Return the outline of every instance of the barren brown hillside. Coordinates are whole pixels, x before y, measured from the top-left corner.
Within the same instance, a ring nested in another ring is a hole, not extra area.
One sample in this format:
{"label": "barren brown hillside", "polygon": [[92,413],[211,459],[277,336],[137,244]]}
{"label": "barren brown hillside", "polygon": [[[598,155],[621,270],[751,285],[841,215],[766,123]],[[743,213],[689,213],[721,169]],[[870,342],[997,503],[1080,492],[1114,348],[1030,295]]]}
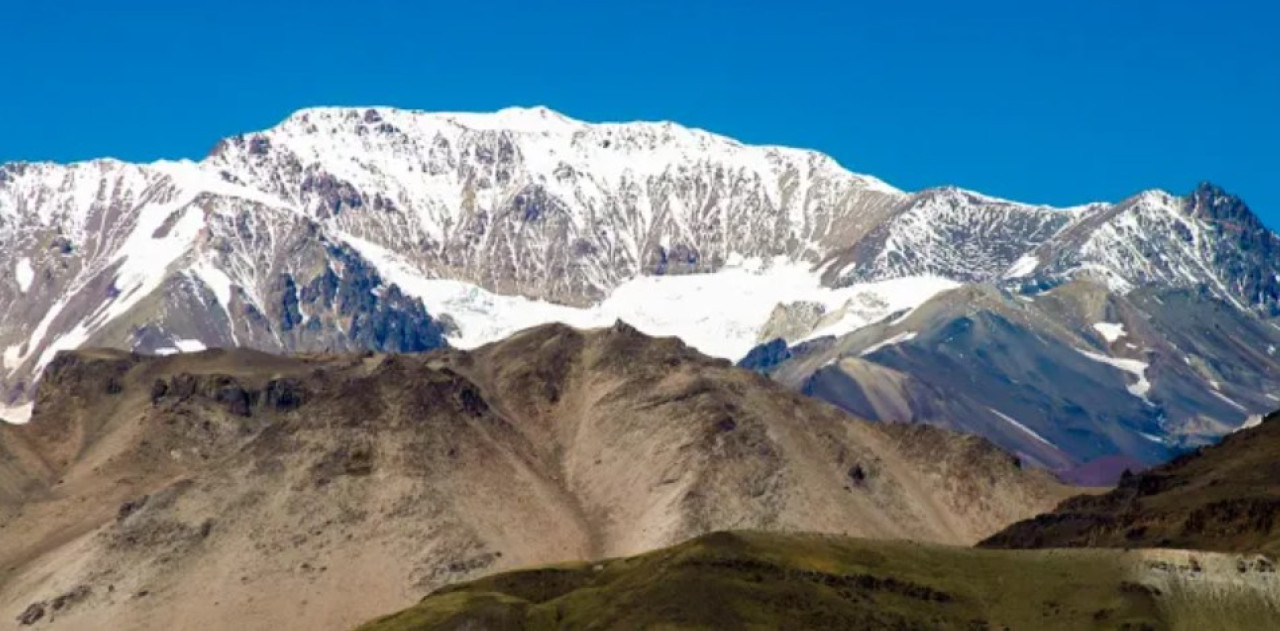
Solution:
{"label": "barren brown hillside", "polygon": [[1047,510],[1070,491],[979,439],[928,427],[869,424],[722,361],[708,359],[675,339],[651,339],[623,325],[587,332],[550,324],[471,352],[439,351],[424,355],[274,356],[239,349],[155,358],[103,351],[64,353],[46,370],[30,425],[0,427],[0,612],[7,621],[28,620],[37,628],[131,628],[340,629],[408,605],[437,587],[495,571],[544,563],[636,554],[725,528],[808,531],[970,545],[1010,522]]}

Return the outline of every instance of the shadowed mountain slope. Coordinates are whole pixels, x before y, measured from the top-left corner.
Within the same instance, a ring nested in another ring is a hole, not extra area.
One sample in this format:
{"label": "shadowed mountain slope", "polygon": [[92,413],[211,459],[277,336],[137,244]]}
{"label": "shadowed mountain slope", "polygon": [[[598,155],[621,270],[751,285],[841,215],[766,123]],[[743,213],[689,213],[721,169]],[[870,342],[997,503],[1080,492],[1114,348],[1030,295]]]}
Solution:
{"label": "shadowed mountain slope", "polygon": [[1272,414],[1257,426],[1234,433],[1215,446],[1205,447],[1145,473],[1125,476],[1117,489],[1102,495],[1070,498],[1051,512],[1013,525],[982,542],[982,546],[997,548],[1088,547],[1164,547],[1280,554],[1280,415]]}
{"label": "shadowed mountain slope", "polygon": [[1056,470],[1071,480],[1079,469],[1083,478],[1112,483],[1121,471],[1107,463],[1161,464],[1185,450],[1211,443],[1247,421],[1255,412],[1273,408],[1280,385],[1280,330],[1212,297],[1188,291],[1141,289],[1120,297],[1098,283],[1075,281],[1031,295],[1015,294],[993,287],[971,285],[938,294],[916,308],[839,337],[817,339],[789,347],[776,343],[759,347],[742,364],[866,419],[926,423],[982,435],[1033,464]]}

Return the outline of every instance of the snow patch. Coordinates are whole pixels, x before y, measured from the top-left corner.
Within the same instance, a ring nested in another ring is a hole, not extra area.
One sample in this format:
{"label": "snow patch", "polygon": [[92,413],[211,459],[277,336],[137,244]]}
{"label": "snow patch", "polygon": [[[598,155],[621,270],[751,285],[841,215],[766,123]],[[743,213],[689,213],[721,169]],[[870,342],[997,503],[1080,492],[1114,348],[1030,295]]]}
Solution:
{"label": "snow patch", "polygon": [[1035,254],[1025,254],[1014,262],[1004,275],[1005,278],[1018,278],[1030,275],[1039,267],[1040,261]]}
{"label": "snow patch", "polygon": [[1109,344],[1113,343],[1120,338],[1125,336],[1126,332],[1123,324],[1119,323],[1101,322],[1093,324],[1093,328],[1099,332]]}
{"label": "snow patch", "polygon": [[233,292],[232,290],[233,282],[227,274],[206,260],[201,260],[192,266],[192,271],[201,282],[211,290],[222,307],[229,311]]}
{"label": "snow patch", "polygon": [[22,360],[21,345],[13,345],[8,347],[4,350],[0,364],[0,368],[6,369],[6,374],[11,373],[16,369]]}
{"label": "snow patch", "polygon": [[18,283],[20,292],[25,293],[29,290],[34,279],[34,270],[32,266],[30,258],[24,257],[17,262],[15,270],[15,277]]}
{"label": "snow patch", "polygon": [[1127,385],[1127,390],[1134,396],[1149,402],[1146,397],[1151,386],[1144,373],[1150,364],[1139,360],[1120,358],[1116,358],[1079,349],[1075,350],[1094,361],[1106,364],[1132,374],[1137,377],[1137,383]]}
{"label": "snow patch", "polygon": [[988,407],[988,410],[995,414],[1038,441],[1056,449],[1055,445],[1033,430],[1017,421],[1005,414],[993,408]]}
{"label": "snow patch", "polygon": [[913,340],[917,336],[917,332],[903,332],[881,341],[863,350],[859,356],[865,356],[870,354],[885,347],[902,343]]}
{"label": "snow patch", "polygon": [[206,350],[207,346],[199,340],[193,339],[180,339],[173,342],[174,346],[179,352],[186,353],[192,353]]}
{"label": "snow patch", "polygon": [[906,277],[856,285],[838,289],[828,289],[819,285],[816,275],[812,280],[815,289],[810,297],[801,299],[827,303],[829,312],[831,303],[843,301],[840,309],[844,309],[844,315],[840,320],[821,326],[796,342],[802,342],[821,337],[846,335],[876,321],[893,312],[904,311],[889,324],[896,325],[907,320],[918,307],[936,295],[959,286],[955,281],[931,276]]}
{"label": "snow patch", "polygon": [[12,406],[0,404],[0,419],[11,424],[26,424],[30,419],[33,407],[32,403],[28,402],[20,405]]}
{"label": "snow patch", "polygon": [[1248,412],[1247,408],[1218,391],[1213,389],[1210,393],[1226,403],[1242,412]]}
{"label": "snow patch", "polygon": [[1247,417],[1245,422],[1232,432],[1239,431],[1262,425],[1263,417],[1261,414],[1252,414]]}
{"label": "snow patch", "polygon": [[[409,295],[420,298],[431,315],[447,314],[457,323],[459,331],[448,340],[458,348],[471,348],[500,339],[522,329],[555,321],[579,328],[604,327],[619,319],[652,336],[676,336],[703,353],[736,361],[756,345],[759,332],[779,303],[809,301],[821,303],[828,312],[844,309],[846,316],[811,335],[842,335],[899,310],[912,308],[941,291],[957,286],[953,281],[931,277],[911,277],[834,289],[821,286],[819,276],[805,265],[782,260],[734,259],[735,265],[714,273],[671,276],[640,276],[622,284],[600,303],[588,308],[576,308],[523,297],[496,294],[466,282],[426,278],[399,255],[383,247],[352,235],[341,235],[343,239],[376,267],[387,282],[396,284]],[[851,303],[856,306],[875,305],[870,309],[845,309]]]}
{"label": "snow patch", "polygon": [[1140,436],[1152,442],[1160,444],[1165,444],[1165,440],[1161,437],[1143,432],[1137,432]]}

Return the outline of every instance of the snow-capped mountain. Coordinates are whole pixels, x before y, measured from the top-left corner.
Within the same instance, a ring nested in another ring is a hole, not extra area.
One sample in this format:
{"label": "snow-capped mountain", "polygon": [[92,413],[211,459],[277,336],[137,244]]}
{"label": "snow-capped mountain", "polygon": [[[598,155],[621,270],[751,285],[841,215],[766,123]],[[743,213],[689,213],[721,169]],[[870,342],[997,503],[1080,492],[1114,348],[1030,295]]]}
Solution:
{"label": "snow-capped mountain", "polygon": [[[1032,463],[1065,472],[1119,458],[1130,467],[1161,463],[1188,448],[1205,444],[1249,422],[1250,417],[1280,405],[1280,329],[1220,299],[1191,290],[1151,286],[1122,295],[1097,282],[1077,280],[1032,295],[1015,294],[990,285],[972,284],[940,293],[903,316],[885,318],[850,333],[789,345],[779,339],[755,348],[741,363],[862,417],[888,421],[928,423],[979,434]],[[1123,471],[1123,465],[1110,471],[1108,484]]]}
{"label": "snow-capped mountain", "polygon": [[150,352],[179,352],[217,346],[245,345],[271,350],[359,349],[424,350],[443,344],[440,328],[426,313],[422,303],[385,284],[375,269],[346,243],[331,237],[327,229],[260,191],[228,184],[192,163],[159,163],[139,166],[104,160],[66,166],[15,164],[0,166],[0,262],[16,274],[0,287],[0,383],[6,404],[24,398],[34,379],[58,351],[86,345],[116,346]]}
{"label": "snow-capped mountain", "polygon": [[1239,198],[1205,182],[1185,198],[1160,191],[1147,191],[1115,204],[1097,203],[1062,209],[1020,204],[952,188],[930,190],[908,197],[868,235],[827,260],[825,281],[834,284],[932,273],[964,282],[1001,282],[1044,287],[1083,277],[1099,280],[1121,293],[1149,285],[1203,290],[1242,309],[1270,317],[1280,314],[1280,238],[1266,228]]}
{"label": "snow-capped mountain", "polygon": [[744,257],[821,264],[824,284],[834,286],[913,276],[939,276],[962,282],[990,282],[1011,278],[1057,284],[1081,275],[1100,277],[1121,291],[1152,282],[1207,290],[1245,308],[1272,315],[1277,308],[1277,240],[1239,200],[1208,184],[1185,199],[1152,190],[1126,200],[1060,209],[1008,201],[950,187],[906,194],[871,176],[851,173],[821,153],[786,148],[750,146],[707,132],[668,123],[588,124],[542,108],[511,108],[491,114],[436,114],[390,109],[319,108],[300,111],[272,129],[221,141],[203,165],[224,179],[271,194],[337,231],[396,253],[421,276],[466,281],[488,290],[577,306],[593,305],[636,276],[715,272]]}
{"label": "snow-capped mountain", "polygon": [[1272,318],[1280,312],[1280,238],[1265,227],[1240,199],[1211,184],[1203,183],[1185,199],[1159,191],[1149,191],[1114,206],[1101,206],[1086,214],[1054,238],[1026,255],[1030,264],[1008,275],[1060,279],[1091,273],[1121,293],[1149,285],[1201,289],[1244,310]]}
{"label": "snow-capped mountain", "polygon": [[[513,108],[487,114],[430,113],[384,108],[318,108],[299,111],[271,129],[224,139],[203,161],[136,164],[99,160],[69,165],[16,163],[0,166],[0,269],[13,271],[0,276],[0,403],[24,402],[33,380],[58,350],[92,343],[158,353],[237,344],[273,350],[372,349],[421,350],[444,342],[470,347],[551,319],[588,327],[624,318],[648,333],[678,335],[706,352],[737,359],[770,332],[784,332],[788,342],[840,334],[919,304],[958,283],[994,283],[1035,292],[1083,276],[1103,280],[1120,294],[1150,283],[1200,290],[1256,315],[1277,312],[1277,240],[1239,200],[1207,185],[1186,198],[1151,191],[1123,201],[1063,209],[1023,204],[951,188],[905,193],[871,176],[849,172],[823,153],[750,144],[672,123],[584,123],[543,108]],[[778,304],[806,305],[777,312]]]}
{"label": "snow-capped mountain", "polygon": [[715,271],[734,256],[811,262],[858,237],[906,195],[874,178],[850,173],[824,154],[785,148],[747,146],[725,137],[668,123],[586,124],[541,108],[503,110],[493,114],[429,114],[397,110],[324,108],[299,111],[274,129],[222,141],[203,165],[225,179],[285,199],[302,213],[340,231],[400,254],[425,276],[468,281],[493,291],[585,306],[605,297],[613,288],[639,275]]}
{"label": "snow-capped mountain", "polygon": [[924,274],[935,274],[966,282],[983,282],[997,279],[1031,248],[1049,241],[1091,207],[1063,209],[1021,204],[950,187],[924,191],[903,200],[890,215],[864,237],[836,254],[829,263],[827,279],[834,284]]}

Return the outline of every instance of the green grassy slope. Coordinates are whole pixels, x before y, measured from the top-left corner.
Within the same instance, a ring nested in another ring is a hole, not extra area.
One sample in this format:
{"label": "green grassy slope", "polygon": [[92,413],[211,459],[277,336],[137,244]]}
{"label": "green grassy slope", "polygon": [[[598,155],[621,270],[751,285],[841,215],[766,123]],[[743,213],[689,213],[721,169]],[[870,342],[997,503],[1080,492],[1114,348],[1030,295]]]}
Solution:
{"label": "green grassy slope", "polygon": [[417,629],[829,628],[1047,629],[1280,628],[1280,614],[1274,601],[1245,590],[1183,588],[1185,581],[1150,580],[1151,553],[1093,550],[999,551],[810,535],[744,532],[713,534],[649,554],[591,564],[564,565],[501,574],[437,591],[412,608],[366,624],[361,631],[405,631]]}

